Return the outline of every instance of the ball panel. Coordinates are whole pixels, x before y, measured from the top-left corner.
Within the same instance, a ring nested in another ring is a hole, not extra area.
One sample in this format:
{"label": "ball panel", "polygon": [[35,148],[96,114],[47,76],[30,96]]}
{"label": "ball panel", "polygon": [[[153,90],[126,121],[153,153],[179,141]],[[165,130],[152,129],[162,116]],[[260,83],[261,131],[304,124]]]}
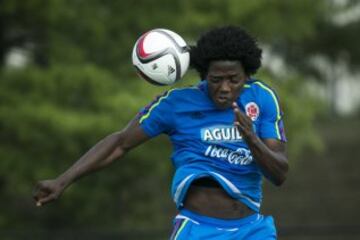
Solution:
{"label": "ball panel", "polygon": [[169,35],[165,34],[165,32],[154,30],[145,35],[144,47],[147,51],[152,52],[162,51],[163,50],[169,47],[172,47],[174,43],[172,37]]}
{"label": "ball panel", "polygon": [[150,51],[149,53],[145,52],[144,43],[146,36],[147,38],[148,33],[147,33],[143,35],[142,35],[136,44],[137,48],[137,53],[140,59],[143,58],[145,59],[146,58],[150,55],[151,55]]}
{"label": "ball panel", "polygon": [[168,84],[163,84],[153,80],[142,72],[137,66],[134,66],[136,70],[136,71],[140,76],[142,78],[152,84],[160,86],[164,86]]}
{"label": "ball panel", "polygon": [[171,54],[166,54],[166,55],[146,63],[142,63],[135,65],[145,75],[149,78],[162,84],[171,84],[175,82],[178,78],[177,74],[178,74],[177,68],[177,64],[173,55]]}
{"label": "ball panel", "polygon": [[187,45],[183,38],[178,34],[172,31],[166,29],[162,29],[161,28],[153,30],[155,31],[159,31],[163,33],[167,34],[167,36],[171,38],[171,39],[177,43],[180,48],[187,46]]}
{"label": "ball panel", "polygon": [[190,62],[190,56],[189,52],[186,52],[178,55],[179,59],[179,61],[181,64],[181,70],[180,68],[181,72],[180,77],[181,79],[185,74],[188,69]]}

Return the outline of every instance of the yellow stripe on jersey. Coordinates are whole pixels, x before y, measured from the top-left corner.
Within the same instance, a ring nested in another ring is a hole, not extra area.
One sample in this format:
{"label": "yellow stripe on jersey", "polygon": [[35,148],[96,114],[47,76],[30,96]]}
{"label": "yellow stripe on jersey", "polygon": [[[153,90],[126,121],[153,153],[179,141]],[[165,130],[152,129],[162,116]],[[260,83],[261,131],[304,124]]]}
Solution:
{"label": "yellow stripe on jersey", "polygon": [[174,239],[175,240],[177,239],[182,231],[185,227],[186,225],[189,221],[189,219],[186,219],[182,224],[175,236]]}
{"label": "yellow stripe on jersey", "polygon": [[278,124],[279,120],[280,122],[281,117],[279,104],[277,98],[274,93],[273,90],[268,87],[262,83],[257,81],[252,84],[256,84],[258,85],[262,88],[269,92],[274,100],[276,107],[277,115],[276,119],[275,124],[276,133],[278,138],[281,139],[281,136]]}
{"label": "yellow stripe on jersey", "polygon": [[140,118],[139,122],[140,124],[146,119],[149,117],[151,112],[155,107],[159,105],[162,100],[167,98],[171,92],[175,90],[176,89],[172,89],[168,91],[167,94],[159,98],[157,102],[152,105],[149,110],[145,115]]}

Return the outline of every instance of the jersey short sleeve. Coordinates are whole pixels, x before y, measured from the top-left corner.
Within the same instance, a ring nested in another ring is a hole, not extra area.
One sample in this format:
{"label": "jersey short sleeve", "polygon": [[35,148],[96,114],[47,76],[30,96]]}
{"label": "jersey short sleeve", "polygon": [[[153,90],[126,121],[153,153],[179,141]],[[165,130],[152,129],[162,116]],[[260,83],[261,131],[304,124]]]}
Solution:
{"label": "jersey short sleeve", "polygon": [[151,137],[154,137],[162,133],[168,133],[171,131],[173,124],[173,107],[170,99],[170,95],[173,90],[170,90],[159,96],[153,101],[145,107],[138,113],[138,117],[140,125],[146,134]]}
{"label": "jersey short sleeve", "polygon": [[263,139],[277,139],[286,142],[286,138],[284,129],[283,118],[283,114],[280,108],[279,102],[278,98],[273,90],[266,86],[265,84],[259,83],[262,89],[260,98],[261,104],[261,122],[259,132],[259,137]]}

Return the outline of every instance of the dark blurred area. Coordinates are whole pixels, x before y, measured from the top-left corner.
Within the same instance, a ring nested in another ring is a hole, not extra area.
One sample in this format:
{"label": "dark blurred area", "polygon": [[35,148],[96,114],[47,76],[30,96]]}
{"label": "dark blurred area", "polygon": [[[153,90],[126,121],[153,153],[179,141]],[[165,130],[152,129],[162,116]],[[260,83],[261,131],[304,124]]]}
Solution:
{"label": "dark blurred area", "polygon": [[[154,28],[167,28],[179,33],[189,44],[194,43],[201,33],[213,27],[224,25],[240,25],[256,36],[264,51],[262,71],[255,76],[273,86],[279,94],[284,113],[288,140],[288,151],[291,169],[284,185],[279,188],[264,181],[263,213],[275,216],[280,239],[290,240],[307,239],[360,239],[359,201],[360,161],[360,83],[359,79],[360,3],[354,0],[277,0],[237,1],[233,0],[215,1],[196,0],[156,1],[50,0],[0,0],[0,205],[0,239],[167,239],[176,209],[170,197],[170,182],[173,171],[170,158],[171,146],[165,137],[160,137],[138,148],[110,167],[81,180],[69,188],[58,201],[40,208],[36,207],[31,197],[33,187],[38,180],[56,177],[67,168],[100,139],[113,131],[120,130],[140,109],[168,87],[155,87],[137,77],[131,62],[131,52],[136,39],[143,33]],[[195,71],[189,70],[185,77],[172,88],[198,83]]]}

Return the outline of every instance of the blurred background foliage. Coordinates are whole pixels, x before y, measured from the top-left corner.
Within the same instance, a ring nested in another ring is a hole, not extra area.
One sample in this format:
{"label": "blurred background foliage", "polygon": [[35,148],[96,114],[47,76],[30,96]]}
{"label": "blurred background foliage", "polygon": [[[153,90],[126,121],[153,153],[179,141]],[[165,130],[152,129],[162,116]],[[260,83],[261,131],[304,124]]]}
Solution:
{"label": "blurred background foliage", "polygon": [[[299,0],[264,0],[248,1],[226,0],[222,1],[202,0],[150,1],[146,0],[128,1],[82,0],[0,0],[0,190],[1,196],[0,229],[27,227],[32,229],[81,228],[95,228],[112,231],[126,229],[170,229],[172,216],[175,212],[168,192],[172,170],[169,159],[171,148],[166,138],[161,137],[142,146],[106,170],[84,179],[69,188],[60,201],[40,209],[35,209],[31,197],[32,188],[37,180],[55,177],[68,167],[96,142],[111,132],[120,130],[141,108],[166,89],[150,85],[137,77],[131,63],[131,51],[136,39],[147,30],[161,27],[176,31],[192,45],[201,33],[213,27],[229,24],[242,26],[257,37],[261,46],[266,50],[263,69],[255,76],[272,85],[280,96],[289,142],[289,156],[294,168],[301,160],[300,154],[305,150],[320,152],[325,148],[314,121],[329,118],[329,104],[308,89],[315,82],[325,87],[326,75],[313,65],[311,59],[319,56],[335,66],[340,60],[346,63],[352,71],[358,71],[360,51],[356,45],[360,37],[357,31],[360,21],[344,24],[333,17],[355,6],[357,1]],[[195,72],[191,70],[175,87],[195,84],[198,80]],[[18,53],[24,63],[20,65],[10,64],[9,55]],[[278,58],[283,59],[283,67],[279,70],[272,66]]]}

